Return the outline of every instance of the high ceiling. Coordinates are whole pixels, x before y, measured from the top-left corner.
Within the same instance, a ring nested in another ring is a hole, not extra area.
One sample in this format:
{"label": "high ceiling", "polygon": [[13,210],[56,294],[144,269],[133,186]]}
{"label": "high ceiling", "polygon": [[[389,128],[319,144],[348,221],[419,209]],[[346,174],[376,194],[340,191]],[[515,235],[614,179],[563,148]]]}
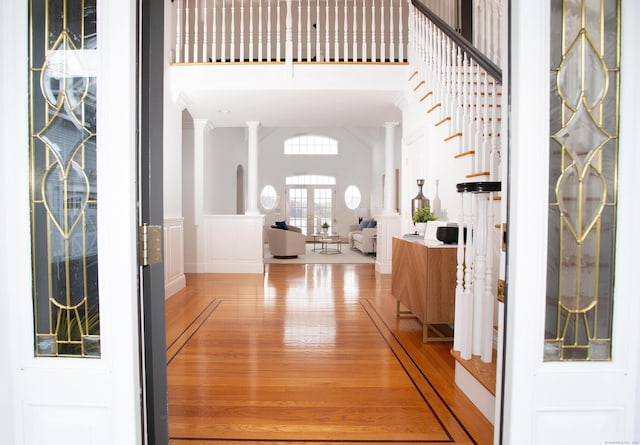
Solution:
{"label": "high ceiling", "polygon": [[244,127],[248,121],[258,121],[264,127],[380,127],[386,122],[398,122],[402,119],[400,105],[406,83],[406,67],[363,69],[363,67],[332,69],[321,66],[290,78],[283,76],[282,71],[266,70],[251,73],[251,67],[245,67],[245,70],[213,67],[203,68],[192,66],[172,73],[172,86],[176,97],[195,119],[208,119],[214,127]]}
{"label": "high ceiling", "polygon": [[374,92],[354,91],[332,91],[209,91],[186,94],[186,101],[190,103],[188,109],[193,118],[206,118],[216,127],[228,127],[245,126],[247,121],[259,121],[264,127],[373,127],[380,126],[385,122],[401,120],[401,110],[395,105],[399,96],[397,91]]}

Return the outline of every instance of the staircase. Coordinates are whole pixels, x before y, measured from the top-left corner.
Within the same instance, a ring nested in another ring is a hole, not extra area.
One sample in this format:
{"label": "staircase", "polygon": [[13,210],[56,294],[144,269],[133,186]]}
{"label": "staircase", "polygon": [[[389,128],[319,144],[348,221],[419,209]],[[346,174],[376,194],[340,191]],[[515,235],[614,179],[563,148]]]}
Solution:
{"label": "staircase", "polygon": [[[496,344],[502,333],[495,331],[498,293],[498,277],[504,261],[502,250],[502,201],[501,141],[503,106],[501,71],[491,60],[459,36],[455,30],[419,2],[414,1],[409,13],[409,89],[415,101],[420,105],[428,131],[439,135],[434,150],[444,150],[452,156],[458,168],[451,169],[458,172],[455,181],[459,198],[458,226],[467,230],[466,245],[461,229],[458,237],[453,355],[456,359],[456,382],[490,420],[494,418],[496,361]],[[493,375],[493,389],[486,381],[486,375]]]}

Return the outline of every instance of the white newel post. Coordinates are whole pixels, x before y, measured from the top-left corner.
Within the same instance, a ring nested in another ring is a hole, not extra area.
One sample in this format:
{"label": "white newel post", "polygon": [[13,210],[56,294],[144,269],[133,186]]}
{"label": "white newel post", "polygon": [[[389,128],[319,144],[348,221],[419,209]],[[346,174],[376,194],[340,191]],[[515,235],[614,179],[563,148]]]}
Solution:
{"label": "white newel post", "polygon": [[198,269],[205,263],[204,241],[204,167],[205,169],[204,154],[205,138],[208,133],[212,131],[214,127],[208,119],[194,119],[194,156],[193,185],[194,207],[194,224],[196,228],[196,262]]}
{"label": "white newel post", "polygon": [[398,124],[398,122],[387,122],[384,124],[385,128],[385,177],[383,194],[384,206],[383,210],[385,214],[396,214],[398,210],[394,207],[395,185],[395,128]]}
{"label": "white newel post", "polygon": [[248,196],[247,203],[246,215],[259,215],[260,213],[258,207],[258,129],[261,122],[253,121],[246,122],[248,130],[248,141],[247,192]]}

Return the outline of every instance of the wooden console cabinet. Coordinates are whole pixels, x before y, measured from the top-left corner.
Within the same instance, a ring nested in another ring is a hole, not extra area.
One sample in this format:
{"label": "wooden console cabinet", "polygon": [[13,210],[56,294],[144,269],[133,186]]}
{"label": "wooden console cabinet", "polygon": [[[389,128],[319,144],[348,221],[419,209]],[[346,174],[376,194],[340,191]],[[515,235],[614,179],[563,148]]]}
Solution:
{"label": "wooden console cabinet", "polygon": [[[456,246],[446,245],[428,246],[421,240],[406,240],[398,238],[392,238],[392,294],[398,301],[398,316],[402,313],[400,309],[400,303],[421,321],[423,328],[423,342],[438,341],[451,341],[454,318],[454,310],[457,260],[456,255]],[[436,334],[430,336],[430,331]]]}

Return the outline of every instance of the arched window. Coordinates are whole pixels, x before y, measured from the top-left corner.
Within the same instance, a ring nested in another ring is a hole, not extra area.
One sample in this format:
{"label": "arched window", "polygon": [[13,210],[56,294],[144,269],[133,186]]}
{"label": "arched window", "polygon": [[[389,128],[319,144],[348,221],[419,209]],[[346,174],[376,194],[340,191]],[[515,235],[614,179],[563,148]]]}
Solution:
{"label": "arched window", "polygon": [[338,155],[338,144],[337,140],[323,136],[313,135],[301,135],[285,140],[284,145],[284,155]]}

